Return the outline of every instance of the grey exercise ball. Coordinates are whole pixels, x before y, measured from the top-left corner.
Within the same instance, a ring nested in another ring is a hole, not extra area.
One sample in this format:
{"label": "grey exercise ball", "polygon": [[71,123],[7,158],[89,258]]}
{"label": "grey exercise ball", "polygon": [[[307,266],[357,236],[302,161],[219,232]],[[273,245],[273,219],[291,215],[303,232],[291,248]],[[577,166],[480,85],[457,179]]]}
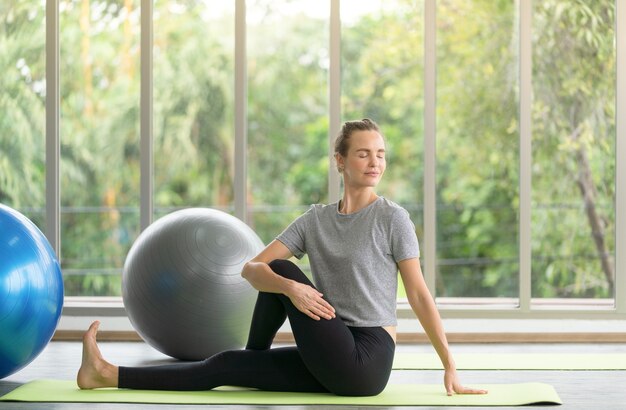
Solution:
{"label": "grey exercise ball", "polygon": [[243,265],[263,250],[263,243],[251,228],[235,217],[217,210],[201,208],[192,208],[174,212],[156,221],[141,233],[129,251],[124,267],[122,282],[123,302],[132,325],[146,342],[156,349],[172,357],[184,360],[201,360],[221,351],[243,347],[246,341],[257,293],[241,275]]}

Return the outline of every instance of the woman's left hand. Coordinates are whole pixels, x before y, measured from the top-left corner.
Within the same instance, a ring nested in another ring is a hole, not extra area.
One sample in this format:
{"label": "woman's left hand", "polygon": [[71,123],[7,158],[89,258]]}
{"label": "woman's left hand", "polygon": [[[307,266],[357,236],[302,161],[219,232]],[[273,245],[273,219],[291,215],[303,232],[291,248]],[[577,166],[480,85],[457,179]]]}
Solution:
{"label": "woman's left hand", "polygon": [[445,370],[444,379],[444,383],[448,396],[455,394],[486,394],[489,392],[487,390],[481,389],[468,388],[461,385],[459,381],[457,373],[455,369]]}

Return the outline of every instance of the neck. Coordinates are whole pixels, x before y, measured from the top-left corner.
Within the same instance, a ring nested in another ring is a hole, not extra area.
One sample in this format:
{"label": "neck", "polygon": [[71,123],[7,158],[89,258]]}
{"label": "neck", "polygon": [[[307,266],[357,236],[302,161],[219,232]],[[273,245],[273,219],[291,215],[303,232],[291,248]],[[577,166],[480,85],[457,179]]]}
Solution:
{"label": "neck", "polygon": [[344,192],[343,198],[339,204],[339,212],[343,214],[350,214],[358,211],[364,208],[376,200],[378,196],[371,187],[367,189],[355,190],[346,189]]}

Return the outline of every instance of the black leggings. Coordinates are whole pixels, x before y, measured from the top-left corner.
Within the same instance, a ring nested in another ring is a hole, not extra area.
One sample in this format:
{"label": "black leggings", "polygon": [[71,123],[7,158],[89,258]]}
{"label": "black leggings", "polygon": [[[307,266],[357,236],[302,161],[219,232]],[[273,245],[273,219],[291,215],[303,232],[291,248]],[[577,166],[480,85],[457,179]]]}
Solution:
{"label": "black leggings", "polygon": [[[230,350],[219,353],[203,361],[147,367],[119,367],[119,388],[166,390],[206,390],[225,385],[248,387],[271,391],[312,392],[330,392],[338,395],[355,396],[369,396],[379,394],[385,387],[390,375],[395,348],[394,339],[381,327],[349,327],[339,318],[314,320],[298,310],[284,294],[260,292],[254,310],[248,342],[245,350]],[[314,286],[295,264],[286,260],[276,260],[270,263],[271,269],[281,276]],[[297,346],[270,349],[276,333],[285,320],[288,316]]]}

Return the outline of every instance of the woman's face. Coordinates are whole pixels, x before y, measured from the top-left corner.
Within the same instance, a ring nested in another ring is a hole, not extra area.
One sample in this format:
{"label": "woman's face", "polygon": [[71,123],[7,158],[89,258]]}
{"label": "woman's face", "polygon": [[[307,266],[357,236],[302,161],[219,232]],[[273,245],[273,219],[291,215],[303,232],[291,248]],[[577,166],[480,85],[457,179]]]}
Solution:
{"label": "woman's face", "polygon": [[336,156],[339,167],[343,169],[344,184],[354,187],[375,187],[380,180],[386,168],[385,153],[385,145],[382,136],[376,131],[355,131],[350,135],[349,142],[349,148],[346,158],[338,154]]}

